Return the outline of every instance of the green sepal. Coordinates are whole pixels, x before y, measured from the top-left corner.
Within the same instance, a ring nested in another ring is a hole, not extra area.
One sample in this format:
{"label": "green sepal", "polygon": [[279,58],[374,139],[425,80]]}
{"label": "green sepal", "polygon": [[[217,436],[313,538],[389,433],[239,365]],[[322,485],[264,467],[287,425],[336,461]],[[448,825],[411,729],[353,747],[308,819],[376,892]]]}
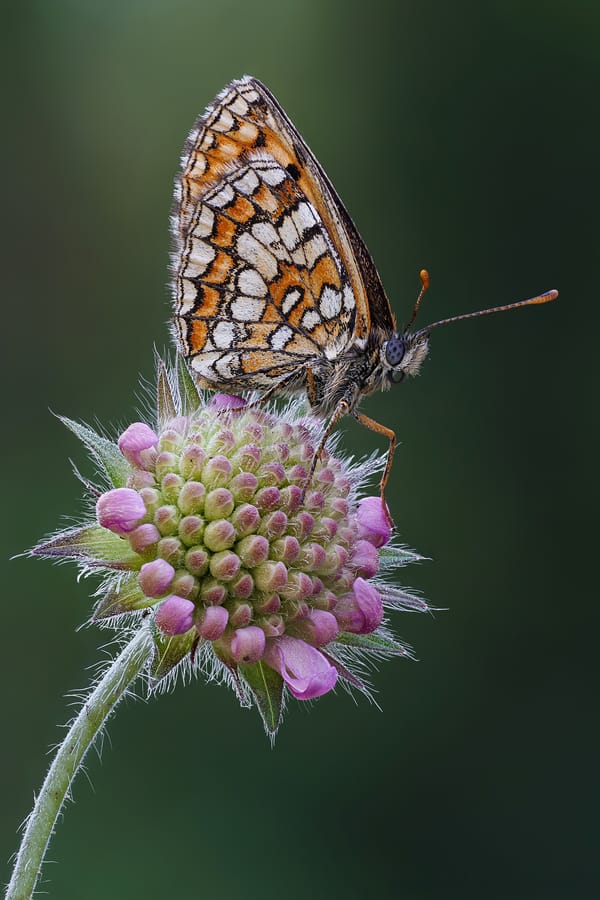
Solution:
{"label": "green sepal", "polygon": [[199,636],[195,627],[182,634],[173,636],[165,635],[156,628],[153,638],[154,650],[151,668],[151,675],[154,680],[158,681],[165,677],[192,649],[194,643]]}
{"label": "green sepal", "polygon": [[199,408],[201,404],[201,397],[185,360],[179,353],[177,356],[177,374],[180,397],[182,408],[182,414],[188,416],[193,415]]}
{"label": "green sepal", "polygon": [[108,590],[98,603],[92,616],[93,622],[132,612],[146,608],[155,604],[155,600],[148,599],[142,592],[136,575],[130,575],[123,579],[118,586]]}
{"label": "green sepal", "polygon": [[344,645],[356,647],[367,650],[405,656],[409,655],[409,651],[403,644],[388,636],[376,632],[368,634],[357,634],[345,632],[340,632],[336,638],[336,642]]}
{"label": "green sepal", "polygon": [[164,363],[160,360],[158,363],[157,378],[157,416],[159,428],[162,428],[170,420],[177,416],[177,407],[173,389]]}
{"label": "green sepal", "polygon": [[324,656],[337,671],[339,676],[353,686],[365,693],[367,693],[367,689],[364,683],[352,672],[339,661],[328,653],[322,648],[318,651]]}
{"label": "green sepal", "polygon": [[79,438],[89,450],[93,458],[101,467],[111,484],[116,488],[125,486],[131,471],[130,465],[122,455],[116,443],[100,435],[88,426],[78,423],[63,416],[58,416],[61,422]]}
{"label": "green sepal", "polygon": [[142,563],[141,557],[131,549],[127,541],[100,525],[90,525],[62,532],[33,548],[31,552],[35,555],[57,558],[72,558],[86,565],[125,571],[138,571]]}
{"label": "green sepal", "polygon": [[280,674],[261,661],[250,665],[239,665],[238,669],[240,674],[251,690],[266,731],[270,737],[274,737],[280,724],[283,711],[283,679]]}
{"label": "green sepal", "polygon": [[420,561],[425,558],[408,548],[394,547],[381,547],[378,552],[380,562],[383,568],[391,568],[400,567]]}

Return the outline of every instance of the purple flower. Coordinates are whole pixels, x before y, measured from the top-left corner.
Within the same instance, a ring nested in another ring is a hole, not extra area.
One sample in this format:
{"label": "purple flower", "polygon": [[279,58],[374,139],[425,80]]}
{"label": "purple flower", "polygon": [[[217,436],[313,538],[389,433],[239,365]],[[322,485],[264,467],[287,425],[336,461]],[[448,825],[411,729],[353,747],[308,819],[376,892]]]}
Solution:
{"label": "purple flower", "polygon": [[335,686],[337,679],[337,671],[320,652],[302,640],[283,635],[269,642],[265,655],[266,663],[279,672],[293,695],[298,699],[303,700],[313,699],[326,693]]}
{"label": "purple flower", "polygon": [[171,595],[162,602],[155,615],[155,622],[162,632],[168,635],[174,636],[188,631],[192,628],[193,622],[193,615],[195,611],[195,605],[190,601],[176,595]]}
{"label": "purple flower", "polygon": [[368,541],[376,548],[380,548],[389,542],[391,534],[391,527],[388,518],[385,513],[381,499],[377,497],[366,497],[359,502],[357,512],[357,516],[359,527],[359,537]]}
{"label": "purple flower", "polygon": [[141,455],[143,451],[156,447],[158,441],[158,437],[154,431],[144,423],[138,422],[130,425],[120,437],[118,441],[118,445],[119,449],[125,458],[134,466],[145,469]]}
{"label": "purple flower", "polygon": [[287,690],[298,699],[312,699],[330,691],[341,678],[347,686],[369,692],[351,668],[367,655],[407,655],[406,648],[382,628],[384,605],[427,609],[387,583],[381,575],[415,558],[404,551],[387,546],[391,531],[379,497],[368,497],[357,503],[356,495],[372,464],[352,464],[325,449],[315,462],[311,482],[307,483],[323,425],[291,405],[283,415],[248,405],[240,398],[218,393],[206,404],[196,392],[189,372],[180,373],[177,393],[170,388],[178,379],[163,372],[158,393],[157,427],[136,422],[122,433],[117,447],[86,428],[85,441],[105,467],[104,476],[115,486],[97,498],[97,524],[63,532],[35,549],[36,555],[71,556],[87,567],[108,571],[93,619],[117,626],[144,612],[140,627],[152,627],[156,645],[152,674],[158,680],[176,668],[197,667],[234,685],[243,703],[255,701],[269,734],[276,733]]}
{"label": "purple flower", "polygon": [[250,626],[239,628],[234,632],[230,645],[230,651],[233,658],[236,662],[254,663],[261,659],[264,653],[266,640],[264,630],[259,627],[250,625]]}
{"label": "purple flower", "polygon": [[237,396],[223,393],[215,393],[210,401],[210,405],[212,409],[220,410],[237,409],[243,408],[247,403],[244,399]]}
{"label": "purple flower", "polygon": [[146,514],[146,507],[139,493],[129,488],[124,487],[110,490],[99,497],[96,506],[97,517],[100,525],[117,534],[126,534],[132,531],[138,523]]}
{"label": "purple flower", "polygon": [[355,634],[367,634],[373,632],[381,624],[383,617],[383,605],[381,596],[373,586],[360,577],[355,580],[352,593],[345,595],[339,599],[335,607],[335,614],[340,628]]}
{"label": "purple flower", "polygon": [[355,544],[352,559],[353,567],[357,574],[365,578],[372,578],[377,574],[379,567],[379,558],[376,546],[367,540],[358,540]]}
{"label": "purple flower", "polygon": [[168,592],[173,580],[175,574],[175,570],[172,565],[165,560],[160,558],[142,565],[138,579],[141,588],[146,597],[151,598],[159,598],[164,596]]}

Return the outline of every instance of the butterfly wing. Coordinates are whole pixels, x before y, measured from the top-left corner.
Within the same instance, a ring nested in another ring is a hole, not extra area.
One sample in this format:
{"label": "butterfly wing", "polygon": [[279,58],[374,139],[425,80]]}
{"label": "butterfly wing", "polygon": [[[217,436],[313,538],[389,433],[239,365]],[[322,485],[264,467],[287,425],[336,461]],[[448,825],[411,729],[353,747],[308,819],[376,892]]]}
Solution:
{"label": "butterfly wing", "polygon": [[180,345],[202,383],[208,386],[271,387],[319,356],[335,359],[353,342],[367,339],[371,325],[367,288],[379,287],[388,315],[382,325],[394,327],[389,306],[373,264],[346,211],[322,169],[272,95],[256,79],[244,78],[228,86],[194,127],[184,150],[181,175],[176,187],[173,226],[176,243],[174,258],[175,329]]}

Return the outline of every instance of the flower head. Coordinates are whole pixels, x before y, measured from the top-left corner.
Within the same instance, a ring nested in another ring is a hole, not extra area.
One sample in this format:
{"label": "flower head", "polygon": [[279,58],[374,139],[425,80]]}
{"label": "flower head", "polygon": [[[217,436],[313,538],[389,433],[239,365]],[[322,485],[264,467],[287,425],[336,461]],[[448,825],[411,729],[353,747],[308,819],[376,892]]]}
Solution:
{"label": "flower head", "polygon": [[155,685],[183,666],[195,666],[232,684],[244,704],[256,703],[271,736],[278,727],[287,689],[298,700],[316,699],[338,684],[369,690],[353,669],[368,656],[407,655],[410,651],[384,627],[384,606],[427,609],[426,602],[384,583],[382,571],[419,558],[405,549],[389,547],[390,528],[379,498],[356,499],[363,480],[379,464],[372,459],[352,466],[328,447],[320,456],[309,484],[308,477],[322,423],[302,414],[297,403],[281,414],[246,404],[241,398],[218,394],[207,400],[198,394],[182,362],[177,377],[160,364],[156,423],[133,422],[114,444],[86,427],[63,420],[88,446],[103,471],[108,485],[96,498],[96,521],[58,534],[32,551],[39,555],[76,558],[84,568],[107,571],[92,620],[117,627],[152,627],[155,645],[153,673]]}

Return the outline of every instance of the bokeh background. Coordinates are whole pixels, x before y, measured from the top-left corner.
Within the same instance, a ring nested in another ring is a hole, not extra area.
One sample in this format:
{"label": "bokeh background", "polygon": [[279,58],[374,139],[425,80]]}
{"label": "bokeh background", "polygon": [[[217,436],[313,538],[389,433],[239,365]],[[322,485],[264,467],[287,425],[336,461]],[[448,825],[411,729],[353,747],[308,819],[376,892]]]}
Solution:
{"label": "bokeh background", "polygon": [[[273,751],[254,712],[241,711],[228,691],[197,682],[148,704],[127,702],[111,722],[101,761],[92,753],[53,841],[42,887],[55,898],[325,898],[577,900],[598,896],[597,695],[593,678],[597,656],[596,505],[598,266],[597,170],[600,9],[594,2],[327,2],[159,0],[30,0],[3,10],[5,188],[3,384],[2,609],[1,879],[7,880],[17,832],[49,763],[47,752],[71,712],[67,692],[85,686],[108,634],[76,629],[87,617],[92,582],[75,583],[74,569],[26,559],[8,560],[82,508],[67,457],[85,469],[84,452],[48,410],[90,421],[127,423],[136,417],[138,375],[151,380],[153,348],[168,345],[167,220],[180,149],[195,117],[227,81],[248,71],[273,89],[326,168],[369,244],[400,320],[410,314],[422,265],[431,271],[432,287],[422,309],[422,322],[559,288],[559,303],[450,327],[434,335],[431,357],[417,381],[367,402],[368,413],[396,429],[401,439],[388,496],[403,539],[433,560],[398,574],[445,611],[431,618],[397,614],[394,627],[416,647],[419,663],[389,661],[376,677],[378,708],[340,694],[323,698],[310,709],[293,702]],[[346,423],[344,446],[364,453],[380,445],[375,436]]]}

